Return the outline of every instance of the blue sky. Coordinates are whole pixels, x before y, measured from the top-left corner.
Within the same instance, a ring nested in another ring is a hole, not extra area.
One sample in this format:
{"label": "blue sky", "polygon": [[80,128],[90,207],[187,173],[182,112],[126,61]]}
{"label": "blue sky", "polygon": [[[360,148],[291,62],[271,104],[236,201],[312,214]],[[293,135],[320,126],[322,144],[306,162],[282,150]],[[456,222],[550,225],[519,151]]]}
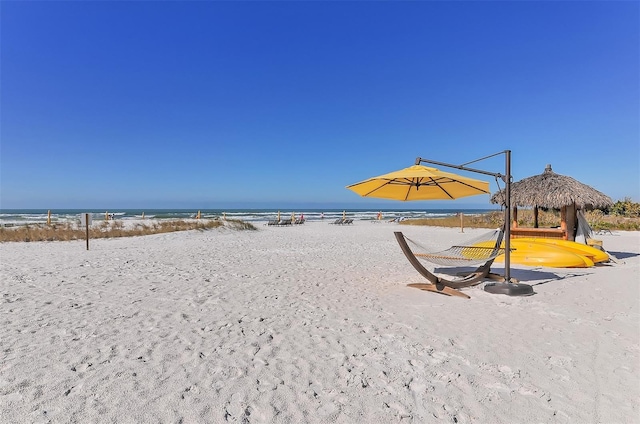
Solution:
{"label": "blue sky", "polygon": [[[603,2],[13,2],[3,1],[0,6],[0,136],[0,208],[69,208],[390,207],[420,208],[491,207],[488,194],[449,202],[403,203],[360,198],[344,186],[411,165],[417,156],[458,164],[510,148],[514,181],[541,173],[549,162],[557,173],[574,177],[617,200],[628,197],[640,202],[640,2]],[[472,166],[494,172],[504,172],[503,155]]]}

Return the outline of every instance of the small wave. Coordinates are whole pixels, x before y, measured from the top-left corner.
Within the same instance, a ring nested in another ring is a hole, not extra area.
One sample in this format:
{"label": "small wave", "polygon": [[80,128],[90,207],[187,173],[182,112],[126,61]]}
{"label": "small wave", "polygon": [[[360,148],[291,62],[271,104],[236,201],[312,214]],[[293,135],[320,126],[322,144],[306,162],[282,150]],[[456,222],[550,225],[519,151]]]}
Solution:
{"label": "small wave", "polygon": [[[248,222],[275,220],[280,212],[280,217],[288,218],[293,213],[297,219],[302,215],[308,221],[323,221],[328,222],[344,216],[359,221],[373,221],[378,219],[378,214],[381,214],[381,220],[388,221],[401,219],[432,218],[452,216],[460,212],[470,216],[491,212],[491,210],[468,209],[452,210],[373,210],[362,209],[354,210],[322,210],[318,209],[306,210],[291,210],[263,209],[251,210],[242,209],[238,210],[201,210],[201,218],[206,219],[226,218],[240,220]],[[198,210],[190,210],[150,209],[146,211],[139,209],[135,210],[120,210],[116,212],[96,211],[90,211],[93,222],[104,220],[107,213],[117,220],[141,219],[144,212],[144,219],[189,219],[196,216]],[[0,224],[26,225],[47,223],[47,210],[3,210],[0,214]],[[51,221],[56,223],[77,222],[81,214],[87,210],[51,210]]]}

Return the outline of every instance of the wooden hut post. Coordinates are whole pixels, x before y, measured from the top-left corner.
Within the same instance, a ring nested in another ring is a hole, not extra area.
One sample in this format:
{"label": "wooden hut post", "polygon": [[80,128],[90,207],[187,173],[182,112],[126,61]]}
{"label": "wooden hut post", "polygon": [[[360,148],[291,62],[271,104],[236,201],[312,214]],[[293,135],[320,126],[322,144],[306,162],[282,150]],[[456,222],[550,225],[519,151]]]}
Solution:
{"label": "wooden hut post", "polygon": [[513,222],[512,226],[513,228],[517,228],[518,227],[517,216],[517,206],[513,206],[513,212],[512,216]]}
{"label": "wooden hut post", "polygon": [[566,224],[567,226],[566,239],[571,241],[575,241],[575,232],[577,221],[576,207],[575,203],[566,206]]}
{"label": "wooden hut post", "polygon": [[539,213],[538,206],[534,206],[533,212],[534,216],[534,228],[539,228],[539,221],[538,217]]}
{"label": "wooden hut post", "polygon": [[561,210],[561,230],[563,231],[564,235],[563,234],[563,239],[567,240],[567,207],[562,205]]}

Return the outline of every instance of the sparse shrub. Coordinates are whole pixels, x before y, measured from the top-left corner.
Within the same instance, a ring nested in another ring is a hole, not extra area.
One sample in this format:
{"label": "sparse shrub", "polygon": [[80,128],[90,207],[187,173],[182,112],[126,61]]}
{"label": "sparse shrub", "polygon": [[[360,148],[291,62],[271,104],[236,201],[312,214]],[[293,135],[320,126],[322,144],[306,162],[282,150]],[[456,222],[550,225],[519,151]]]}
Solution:
{"label": "sparse shrub", "polygon": [[[504,212],[498,211],[494,211],[483,214],[475,215],[463,215],[463,224],[465,228],[497,228],[503,225],[504,219]],[[448,216],[450,217],[438,218],[430,218],[410,219],[399,222],[403,225],[423,225],[449,227],[460,227],[461,223],[460,216]]]}
{"label": "sparse shrub", "polygon": [[[561,220],[560,211],[551,209],[547,210],[539,208],[538,215],[538,227],[555,227],[560,226]],[[518,209],[518,226],[527,227],[534,227],[535,221],[533,209]]]}
{"label": "sparse shrub", "polygon": [[640,203],[636,203],[632,202],[630,198],[627,197],[623,200],[619,200],[611,207],[610,212],[611,214],[620,216],[629,217],[640,217]]}
{"label": "sparse shrub", "polygon": [[226,221],[226,225],[232,228],[243,230],[257,230],[257,228],[252,224],[251,223],[240,220],[232,219],[227,219]]}
{"label": "sparse shrub", "polygon": [[[624,216],[612,214],[606,214],[602,211],[598,209],[584,212],[587,221],[591,227],[596,231],[604,229],[611,230],[622,230],[635,231],[640,230],[640,216]],[[504,221],[504,213],[497,211],[475,216],[464,215],[464,228],[496,228],[502,225]],[[400,224],[407,225],[422,225],[448,227],[460,227],[460,218],[457,216],[453,217],[424,219],[415,219],[403,221]],[[556,210],[541,210],[540,208],[538,218],[539,227],[558,227],[561,223],[560,211]],[[525,227],[534,227],[533,209],[518,209],[518,226]]]}
{"label": "sparse shrub", "polygon": [[[151,225],[137,224],[130,228],[126,228],[123,221],[105,221],[91,227],[89,236],[91,239],[139,236],[179,231],[194,230],[202,231],[225,226],[225,222],[230,223],[229,227],[240,230],[257,230],[253,224],[237,220],[222,221],[218,220],[209,220],[187,221],[182,220],[168,221],[155,221]],[[84,228],[78,228],[69,223],[57,224],[49,226],[42,224],[27,225],[19,227],[0,228],[0,242],[35,241],[63,241],[83,239],[87,236]]]}

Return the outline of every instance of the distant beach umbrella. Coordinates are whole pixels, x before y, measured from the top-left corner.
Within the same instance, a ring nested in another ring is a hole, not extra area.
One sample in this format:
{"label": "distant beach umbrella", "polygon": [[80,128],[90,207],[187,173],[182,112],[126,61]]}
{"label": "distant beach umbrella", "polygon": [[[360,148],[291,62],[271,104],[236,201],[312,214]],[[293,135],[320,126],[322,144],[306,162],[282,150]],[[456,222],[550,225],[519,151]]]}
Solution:
{"label": "distant beach umbrella", "polygon": [[487,182],[447,172],[434,168],[421,165],[413,165],[413,166],[397,171],[375,177],[345,187],[364,197],[373,197],[404,201],[421,200],[455,199],[468,196],[483,194],[490,194],[489,183]]}

